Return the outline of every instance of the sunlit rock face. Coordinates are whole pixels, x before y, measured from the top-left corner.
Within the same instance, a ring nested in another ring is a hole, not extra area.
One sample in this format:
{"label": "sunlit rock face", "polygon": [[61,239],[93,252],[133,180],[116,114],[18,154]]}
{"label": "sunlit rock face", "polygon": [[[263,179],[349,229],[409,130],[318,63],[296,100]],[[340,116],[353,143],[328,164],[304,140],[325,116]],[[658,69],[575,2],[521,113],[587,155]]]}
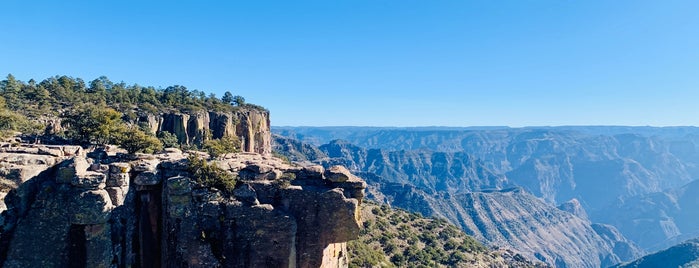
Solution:
{"label": "sunlit rock face", "polygon": [[137,120],[141,123],[147,125],[150,130],[154,133],[161,131],[166,131],[175,135],[180,143],[190,145],[195,144],[199,145],[210,136],[210,138],[217,139],[226,136],[236,135],[241,142],[241,151],[248,152],[253,152],[261,154],[268,154],[272,152],[271,142],[270,119],[268,111],[257,109],[240,108],[232,112],[196,111],[198,112],[183,113],[175,112],[156,115],[148,114],[143,115]]}

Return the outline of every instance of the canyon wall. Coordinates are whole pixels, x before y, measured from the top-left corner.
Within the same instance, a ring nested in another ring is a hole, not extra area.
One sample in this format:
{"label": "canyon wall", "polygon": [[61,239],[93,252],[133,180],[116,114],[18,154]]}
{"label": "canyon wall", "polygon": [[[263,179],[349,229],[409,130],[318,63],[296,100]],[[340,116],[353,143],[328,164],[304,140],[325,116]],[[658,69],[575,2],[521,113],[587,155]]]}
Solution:
{"label": "canyon wall", "polygon": [[[157,155],[141,155],[135,158],[87,153],[78,147],[54,146],[36,146],[36,150],[6,146],[0,153],[0,165],[3,175],[4,204],[0,224],[0,264],[4,267],[346,267],[348,263],[346,242],[357,238],[360,226],[359,205],[364,195],[365,182],[341,167],[299,166],[286,163],[279,159],[256,153],[231,154],[212,163],[238,177],[238,182],[233,190],[226,192],[202,185],[191,172],[187,154],[173,148]],[[37,167],[33,174],[20,172]]]}
{"label": "canyon wall", "polygon": [[155,114],[144,114],[139,117],[138,122],[147,125],[153,134],[162,131],[166,131],[175,135],[180,143],[189,145],[196,144],[200,144],[209,137],[215,139],[231,135],[236,135],[241,142],[241,151],[246,152],[253,152],[263,154],[267,154],[271,153],[271,137],[269,112],[264,110],[248,108],[241,108],[231,112],[198,111],[187,113],[172,112],[154,115]]}

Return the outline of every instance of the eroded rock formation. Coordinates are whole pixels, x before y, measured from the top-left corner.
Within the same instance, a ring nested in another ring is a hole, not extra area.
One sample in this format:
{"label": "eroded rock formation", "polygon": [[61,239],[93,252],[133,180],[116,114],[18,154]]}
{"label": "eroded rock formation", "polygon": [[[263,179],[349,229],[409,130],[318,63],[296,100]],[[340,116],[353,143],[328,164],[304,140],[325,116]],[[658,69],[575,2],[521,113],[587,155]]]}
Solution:
{"label": "eroded rock formation", "polygon": [[[3,267],[344,267],[348,264],[346,242],[357,238],[360,226],[358,207],[364,195],[365,182],[341,167],[325,169],[319,166],[293,166],[273,157],[255,153],[232,154],[214,164],[238,176],[238,184],[230,195],[198,183],[188,169],[187,154],[171,148],[163,154],[139,156],[136,160],[117,157],[88,158],[83,151],[51,155],[49,160],[37,152],[6,151],[0,155],[4,159],[41,159],[47,164],[35,176],[23,176],[4,198],[7,209],[1,214],[0,261]],[[34,166],[38,160],[28,160],[14,165]],[[64,152],[71,147],[57,147],[52,148]]]}
{"label": "eroded rock formation", "polygon": [[209,136],[214,139],[229,135],[235,135],[240,139],[243,152],[253,152],[263,154],[267,154],[271,153],[271,137],[269,112],[258,109],[241,108],[232,112],[226,112],[200,111],[188,113],[167,113],[158,115],[146,114],[142,115],[138,121],[147,125],[154,134],[160,131],[167,131],[175,135],[181,144],[200,144]]}

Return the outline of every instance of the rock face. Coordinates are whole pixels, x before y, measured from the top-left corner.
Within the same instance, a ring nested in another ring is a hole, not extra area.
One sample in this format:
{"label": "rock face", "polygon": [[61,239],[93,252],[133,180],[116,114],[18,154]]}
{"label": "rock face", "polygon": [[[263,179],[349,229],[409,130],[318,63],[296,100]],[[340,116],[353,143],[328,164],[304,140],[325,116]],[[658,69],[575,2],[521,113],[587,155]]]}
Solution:
{"label": "rock face", "polygon": [[[360,226],[359,207],[366,183],[352,174],[332,171],[325,172],[321,167],[305,167],[286,164],[279,159],[256,153],[241,153],[216,161],[216,165],[235,175],[244,174],[231,194],[199,184],[188,169],[187,153],[170,152],[156,155],[143,155],[134,161],[114,157],[91,159],[84,156],[70,156],[18,185],[3,198],[8,207],[0,219],[0,266],[9,267],[346,267],[348,263],[346,242],[357,238]],[[327,179],[325,174],[333,175],[334,180]],[[338,180],[338,173],[346,177]]]}
{"label": "rock face", "polygon": [[607,240],[599,235],[587,220],[579,218],[574,215],[557,209],[526,193],[520,187],[509,190],[478,192],[454,196],[453,198],[463,210],[457,210],[459,221],[467,233],[492,244],[515,249],[525,254],[528,258],[535,259],[561,267],[605,267],[640,256],[641,251],[636,251],[622,260],[615,252],[615,245],[614,236]]}
{"label": "rock face", "polygon": [[213,112],[199,111],[186,114],[182,113],[167,113],[159,115],[146,114],[141,116],[138,121],[147,125],[154,134],[160,131],[167,131],[177,136],[180,143],[187,144],[200,144],[206,139],[208,135],[215,139],[230,135],[234,135],[238,137],[241,142],[242,151],[247,152],[253,152],[263,154],[267,154],[271,153],[271,137],[269,112],[264,110],[242,107],[232,112]]}

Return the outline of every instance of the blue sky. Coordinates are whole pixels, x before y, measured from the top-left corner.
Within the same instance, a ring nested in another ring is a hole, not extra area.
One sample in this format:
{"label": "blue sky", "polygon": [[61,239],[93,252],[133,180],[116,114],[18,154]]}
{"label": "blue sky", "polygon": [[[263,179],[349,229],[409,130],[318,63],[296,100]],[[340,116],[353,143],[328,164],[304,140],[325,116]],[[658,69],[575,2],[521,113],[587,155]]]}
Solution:
{"label": "blue sky", "polygon": [[350,1],[138,1],[20,1],[3,1],[0,22],[0,75],[11,73],[21,80],[42,79],[55,75],[67,75],[88,80],[104,75],[115,81],[165,87],[176,84],[221,95],[227,90],[270,109],[273,125],[452,126],[497,125],[520,126],[562,125],[699,125],[699,1],[410,1],[355,0]]}

